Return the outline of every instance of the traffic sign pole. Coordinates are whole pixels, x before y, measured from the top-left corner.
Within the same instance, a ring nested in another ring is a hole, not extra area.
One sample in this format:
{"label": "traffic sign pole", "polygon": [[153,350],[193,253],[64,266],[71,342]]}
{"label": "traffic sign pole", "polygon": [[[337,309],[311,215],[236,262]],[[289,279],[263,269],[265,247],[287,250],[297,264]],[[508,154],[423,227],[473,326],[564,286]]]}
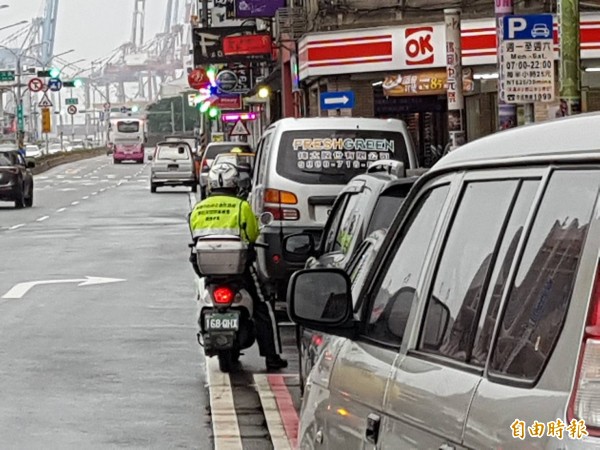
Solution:
{"label": "traffic sign pole", "polygon": [[503,102],[501,93],[503,92],[505,82],[502,76],[502,72],[501,67],[504,61],[503,48],[504,32],[503,27],[504,21],[504,17],[514,14],[514,5],[513,0],[495,1],[495,9],[497,36],[498,74],[498,129],[505,129],[517,126],[517,109],[516,105]]}

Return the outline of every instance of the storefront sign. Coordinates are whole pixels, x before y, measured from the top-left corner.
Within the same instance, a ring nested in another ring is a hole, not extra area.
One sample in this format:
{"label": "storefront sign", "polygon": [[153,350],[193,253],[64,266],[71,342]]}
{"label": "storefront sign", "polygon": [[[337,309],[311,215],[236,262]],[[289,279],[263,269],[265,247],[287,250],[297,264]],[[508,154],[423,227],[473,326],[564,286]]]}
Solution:
{"label": "storefront sign", "polygon": [[502,83],[499,92],[500,98],[507,103],[518,103],[550,102],[554,100],[555,85],[552,28],[552,16],[548,14],[540,15],[518,16],[505,16],[504,21],[504,33],[501,52],[500,65]]}
{"label": "storefront sign", "polygon": [[[445,95],[447,91],[447,72],[443,69],[423,71],[409,74],[386,77],[382,85],[385,96],[407,96],[430,95]],[[470,93],[474,91],[473,71],[469,67],[462,70],[463,90],[464,93]]]}
{"label": "storefront sign", "polygon": [[[423,68],[437,68],[446,66],[445,51],[445,23],[378,28],[374,29],[356,29],[306,35],[299,42],[299,58],[300,80],[310,77],[341,74],[396,71]],[[497,65],[496,24],[494,17],[493,18],[461,21],[462,66],[489,65]],[[589,14],[581,14],[581,59],[600,59],[600,13]],[[558,60],[558,36],[556,19],[554,19],[552,34],[554,43],[553,47],[555,60]]]}
{"label": "storefront sign", "polygon": [[285,7],[285,0],[236,0],[236,16],[240,18],[251,18],[270,17],[274,17],[278,9]]}
{"label": "storefront sign", "polygon": [[254,34],[256,35],[236,36],[230,36],[223,38],[223,52],[225,56],[242,55],[272,55],[272,40],[270,34]]}
{"label": "storefront sign", "polygon": [[238,27],[229,27],[195,28],[193,32],[194,62],[195,66],[204,66],[219,63],[229,63],[237,61],[244,61],[251,57],[244,55],[227,56],[224,52],[223,45],[223,39],[227,37],[250,35],[254,34],[254,26],[240,26]]}
{"label": "storefront sign", "polygon": [[241,95],[220,95],[217,100],[212,105],[222,110],[238,110],[242,108],[242,102]]}

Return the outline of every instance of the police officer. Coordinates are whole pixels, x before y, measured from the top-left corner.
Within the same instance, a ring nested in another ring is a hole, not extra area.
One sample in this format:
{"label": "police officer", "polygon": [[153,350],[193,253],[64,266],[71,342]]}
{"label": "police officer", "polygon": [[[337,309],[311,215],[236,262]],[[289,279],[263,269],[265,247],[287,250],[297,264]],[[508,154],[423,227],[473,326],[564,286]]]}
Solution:
{"label": "police officer", "polygon": [[[245,280],[244,285],[254,301],[254,317],[257,339],[261,356],[266,357],[266,366],[268,370],[275,370],[287,367],[287,361],[280,357],[281,347],[277,325],[271,305],[263,295],[256,271],[253,265],[254,251],[252,244],[257,240],[259,233],[259,226],[258,221],[247,201],[238,197],[239,192],[245,188],[240,181],[240,176],[236,166],[232,163],[224,162],[213,165],[208,176],[209,196],[194,207],[189,219],[191,231],[194,239],[204,236],[224,234],[229,235],[237,235],[250,245],[250,252],[251,256],[243,276]],[[190,259],[197,274],[201,276],[196,264],[196,260],[192,255]]]}

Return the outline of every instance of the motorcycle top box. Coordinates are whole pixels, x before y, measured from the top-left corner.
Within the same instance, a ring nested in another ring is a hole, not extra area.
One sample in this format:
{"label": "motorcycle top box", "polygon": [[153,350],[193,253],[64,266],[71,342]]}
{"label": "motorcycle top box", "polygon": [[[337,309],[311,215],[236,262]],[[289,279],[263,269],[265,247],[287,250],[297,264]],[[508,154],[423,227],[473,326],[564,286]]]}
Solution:
{"label": "motorcycle top box", "polygon": [[201,273],[206,276],[233,275],[240,275],[244,273],[246,266],[248,255],[248,246],[239,237],[233,236],[211,236],[198,239],[195,246],[196,255],[198,267]]}

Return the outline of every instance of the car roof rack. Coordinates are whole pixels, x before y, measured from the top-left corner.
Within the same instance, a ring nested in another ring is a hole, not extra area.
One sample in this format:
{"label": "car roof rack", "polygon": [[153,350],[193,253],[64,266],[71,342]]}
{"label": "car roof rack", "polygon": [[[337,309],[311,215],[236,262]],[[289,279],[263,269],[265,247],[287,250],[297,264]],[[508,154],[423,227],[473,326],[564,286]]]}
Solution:
{"label": "car roof rack", "polygon": [[392,160],[381,160],[370,164],[366,172],[370,174],[372,173],[385,172],[389,175],[395,176],[398,178],[402,178],[406,177],[406,169],[404,163],[400,161]]}

